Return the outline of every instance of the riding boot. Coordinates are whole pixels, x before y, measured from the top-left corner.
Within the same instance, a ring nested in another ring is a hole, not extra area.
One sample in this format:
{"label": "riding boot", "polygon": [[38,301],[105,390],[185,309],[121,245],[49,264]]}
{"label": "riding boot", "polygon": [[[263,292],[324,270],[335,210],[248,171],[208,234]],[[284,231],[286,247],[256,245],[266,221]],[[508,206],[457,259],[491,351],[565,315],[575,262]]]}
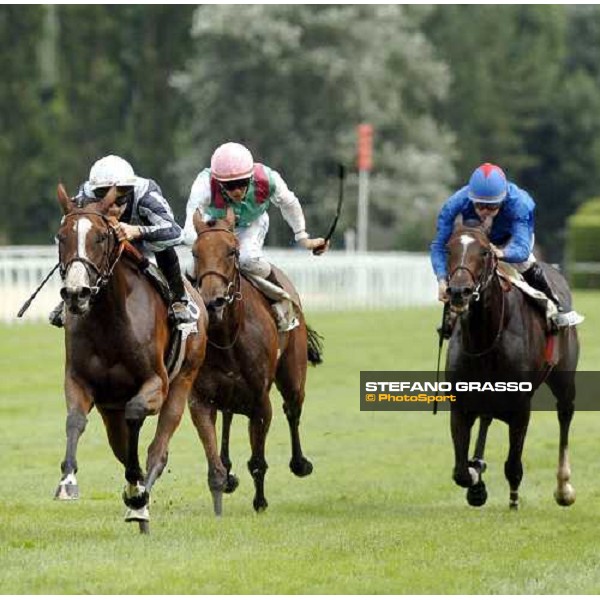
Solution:
{"label": "riding boot", "polygon": [[177,324],[192,323],[196,321],[198,313],[198,308],[186,293],[179,262],[177,254],[173,247],[156,253],[157,264],[167,280],[172,297],[171,312],[174,320]]}
{"label": "riding boot", "polygon": [[48,319],[50,324],[58,328],[64,327],[65,319],[65,306],[64,301],[61,300],[57,306],[53,309],[49,315]]}
{"label": "riding boot", "polygon": [[299,326],[299,321],[296,315],[295,307],[291,297],[287,291],[282,287],[272,270],[266,278],[249,273],[245,273],[248,278],[269,300],[273,301],[272,305],[272,310],[277,326],[279,332],[287,332]]}
{"label": "riding boot", "polygon": [[563,307],[558,297],[553,290],[542,267],[537,263],[533,263],[531,267],[522,274],[525,280],[530,286],[543,293],[556,305],[558,312],[552,320],[554,324],[557,328],[562,328],[577,325],[585,319],[575,311]]}

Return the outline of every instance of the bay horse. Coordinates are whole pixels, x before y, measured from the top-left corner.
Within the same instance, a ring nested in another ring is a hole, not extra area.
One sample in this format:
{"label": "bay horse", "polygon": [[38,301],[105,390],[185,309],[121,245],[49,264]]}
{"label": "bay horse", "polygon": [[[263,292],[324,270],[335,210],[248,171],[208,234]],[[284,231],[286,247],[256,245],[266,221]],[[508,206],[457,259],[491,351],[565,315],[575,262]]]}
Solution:
{"label": "bay horse", "polygon": [[[58,199],[64,214],[58,234],[60,269],[62,280],[61,294],[67,309],[65,328],[66,359],[64,384],[67,408],[66,430],[67,438],[65,458],[61,465],[62,476],[56,495],[57,499],[76,499],[78,495],[76,451],[79,439],[86,426],[88,414],[95,405],[103,419],[112,451],[125,468],[126,485],[123,499],[127,507],[125,521],[138,521],[141,533],[149,532],[149,496],[155,482],[166,466],[170,439],[180,422],[188,395],[205,355],[207,315],[202,303],[196,326],[198,330],[187,337],[180,367],[170,382],[165,362],[171,334],[168,319],[168,307],[158,291],[123,250],[125,245],[119,242],[114,228],[118,222],[110,213],[116,198],[116,189],[112,189],[103,200],[77,207],[61,184],[58,188]],[[145,476],[140,466],[138,454],[139,435],[145,417],[158,414],[157,430],[149,448]],[[199,300],[197,293],[189,289],[194,298]]]}
{"label": "bay horse", "polygon": [[[264,479],[268,467],[265,457],[265,443],[272,415],[269,393],[274,381],[283,398],[283,406],[289,426],[292,446],[290,469],[298,477],[308,476],[313,470],[312,463],[304,456],[300,440],[299,425],[305,393],[307,362],[321,363],[320,337],[306,325],[303,315],[299,315],[300,325],[288,333],[278,333],[268,300],[241,274],[239,264],[239,243],[234,231],[234,215],[230,208],[225,219],[203,222],[199,211],[193,216],[197,237],[193,246],[194,268],[191,278],[201,295],[209,314],[208,341],[205,361],[195,382],[189,404],[191,416],[203,444],[208,464],[208,485],[212,495],[214,512],[217,516],[222,514],[222,493],[234,491],[238,481],[231,472],[228,444],[232,414],[243,414],[248,417],[251,455],[248,465],[255,487],[253,506],[258,513],[268,507],[264,492]],[[221,453],[218,452],[215,426],[217,409],[223,411],[223,442]],[[283,274],[277,270],[278,279],[297,300],[297,294]]]}
{"label": "bay horse", "polygon": [[[451,431],[455,456],[453,478],[456,484],[467,489],[467,502],[474,506],[482,506],[488,497],[482,475],[485,469],[484,454],[487,431],[493,417],[506,422],[509,430],[509,452],[503,469],[510,488],[509,506],[515,510],[519,505],[519,486],[523,477],[522,453],[530,416],[532,395],[542,383],[546,383],[555,397],[560,430],[557,487],[553,497],[560,506],[570,506],[575,500],[575,491],[571,483],[571,471],[568,453],[569,430],[574,411],[575,390],[575,374],[579,353],[577,330],[573,327],[559,330],[555,339],[559,352],[555,366],[548,365],[546,354],[547,332],[545,315],[515,285],[504,285],[498,272],[498,260],[492,250],[485,230],[479,227],[458,227],[447,244],[449,281],[448,289],[450,309],[459,316],[447,349],[446,379],[453,382],[471,379],[493,380],[499,373],[515,380],[526,379],[531,382],[531,391],[522,391],[486,405],[479,393],[475,401],[462,403],[451,403]],[[564,306],[571,306],[571,297],[566,280],[557,270],[548,265],[541,264]],[[473,459],[468,461],[471,427],[479,415],[480,429]]]}

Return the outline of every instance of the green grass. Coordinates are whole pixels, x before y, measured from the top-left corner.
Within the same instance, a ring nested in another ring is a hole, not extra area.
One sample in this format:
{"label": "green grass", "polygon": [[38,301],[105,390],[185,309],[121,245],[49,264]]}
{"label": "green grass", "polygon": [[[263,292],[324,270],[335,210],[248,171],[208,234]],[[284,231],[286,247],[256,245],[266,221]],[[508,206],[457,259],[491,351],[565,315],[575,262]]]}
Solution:
{"label": "green grass", "polygon": [[[237,417],[233,424],[232,457],[242,485],[225,501],[224,518],[215,520],[206,483],[206,466],[200,443],[188,415],[172,441],[169,467],[155,487],[152,505],[152,536],[139,536],[136,526],[123,523],[122,489],[124,473],[109,450],[99,415],[93,412],[79,449],[81,500],[62,504],[52,499],[64,450],[63,345],[61,332],[43,325],[0,327],[0,474],[0,593],[108,594],[421,593],[599,593],[597,516],[600,510],[600,481],[598,477],[600,414],[587,412],[576,415],[572,429],[571,456],[578,501],[569,509],[558,508],[553,499],[558,437],[556,418],[552,413],[534,413],[525,449],[521,511],[509,512],[503,465],[507,449],[507,428],[498,422],[491,426],[488,448],[488,504],[479,510],[467,507],[463,491],[451,482],[452,452],[447,413],[361,413],[358,408],[359,370],[434,370],[437,345],[434,329],[440,316],[437,308],[368,313],[312,314],[309,322],[325,336],[325,363],[310,372],[302,430],[305,450],[315,463],[315,473],[301,481],[288,472],[289,439],[279,397],[273,394],[275,413],[267,445],[268,474],[265,491],[270,505],[265,514],[255,515],[251,506],[253,486],[245,465],[249,455],[245,418]],[[600,362],[598,293],[577,293],[577,308],[588,317],[580,329],[582,342],[581,369],[596,370]],[[156,424],[149,419],[144,430],[144,449]]]}

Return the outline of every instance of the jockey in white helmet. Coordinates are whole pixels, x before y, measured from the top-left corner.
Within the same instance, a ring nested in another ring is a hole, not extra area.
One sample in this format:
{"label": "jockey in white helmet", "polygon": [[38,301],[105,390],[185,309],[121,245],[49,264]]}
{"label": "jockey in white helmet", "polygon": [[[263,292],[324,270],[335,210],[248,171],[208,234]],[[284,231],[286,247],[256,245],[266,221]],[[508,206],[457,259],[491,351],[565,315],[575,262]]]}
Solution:
{"label": "jockey in white helmet", "polygon": [[[189,308],[192,303],[185,290],[177,254],[174,247],[182,242],[182,229],[175,221],[172,210],[157,183],[152,180],[136,176],[132,166],[124,159],[115,155],[108,155],[95,162],[90,171],[89,178],[80,188],[76,199],[81,205],[97,201],[105,196],[112,187],[116,187],[118,197],[113,207],[115,216],[120,220],[116,231],[120,241],[129,240],[145,254],[154,253],[159,267],[168,282],[173,298],[171,309],[174,320],[177,324],[194,322],[195,318]],[[63,324],[63,308],[62,303],[51,313],[50,322],[59,327]]]}
{"label": "jockey in white helmet", "polygon": [[327,250],[329,244],[322,238],[310,238],[306,231],[305,220],[299,200],[278,173],[267,166],[254,162],[251,152],[240,143],[228,142],[218,147],[212,155],[210,168],[203,169],[193,183],[186,210],[186,222],[184,228],[184,244],[192,245],[197,237],[192,218],[196,210],[200,211],[205,221],[224,218],[229,207],[233,209],[236,219],[235,231],[240,243],[240,269],[252,278],[263,291],[273,288],[280,294],[274,306],[279,331],[287,331],[298,325],[289,297],[276,280],[271,270],[271,264],[263,257],[263,247],[269,224],[268,209],[271,203],[277,206],[294,233],[295,239],[301,246],[318,254]]}

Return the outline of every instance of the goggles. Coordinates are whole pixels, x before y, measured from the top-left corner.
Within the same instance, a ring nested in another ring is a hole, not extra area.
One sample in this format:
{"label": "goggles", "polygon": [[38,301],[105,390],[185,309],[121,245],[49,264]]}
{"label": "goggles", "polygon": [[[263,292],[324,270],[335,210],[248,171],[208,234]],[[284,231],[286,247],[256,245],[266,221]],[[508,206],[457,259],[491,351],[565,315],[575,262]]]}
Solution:
{"label": "goggles", "polygon": [[236,180],[220,182],[222,188],[227,191],[233,191],[239,189],[244,189],[248,187],[250,183],[251,178],[240,179]]}

